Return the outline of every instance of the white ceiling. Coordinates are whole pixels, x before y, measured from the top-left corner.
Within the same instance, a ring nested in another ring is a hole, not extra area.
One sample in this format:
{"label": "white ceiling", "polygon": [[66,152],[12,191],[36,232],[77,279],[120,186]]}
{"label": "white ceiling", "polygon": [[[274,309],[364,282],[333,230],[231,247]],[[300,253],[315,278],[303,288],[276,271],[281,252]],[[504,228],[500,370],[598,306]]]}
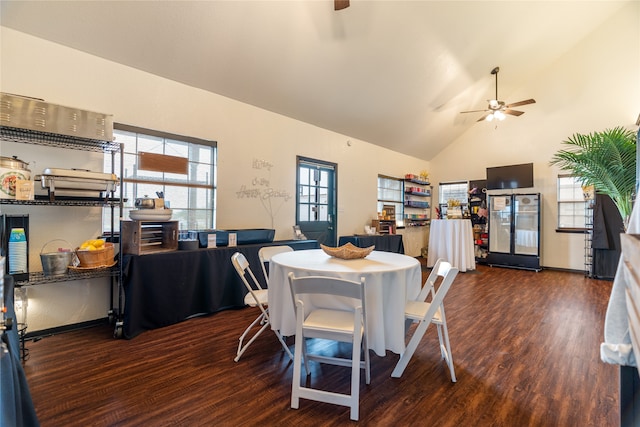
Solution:
{"label": "white ceiling", "polygon": [[[0,22],[4,26],[183,83],[206,90],[356,138],[428,160],[473,125],[482,114],[459,114],[460,111],[482,109],[495,94],[494,78],[489,71],[499,65],[499,98],[508,103],[536,97],[534,92],[512,100],[511,93],[523,93],[536,76],[630,0],[570,1],[389,1],[351,0],[350,8],[334,12],[332,0],[284,1],[15,1],[0,1]],[[537,103],[518,108],[525,112],[533,108],[545,109],[544,99],[537,99]],[[525,120],[527,114],[506,120]]]}

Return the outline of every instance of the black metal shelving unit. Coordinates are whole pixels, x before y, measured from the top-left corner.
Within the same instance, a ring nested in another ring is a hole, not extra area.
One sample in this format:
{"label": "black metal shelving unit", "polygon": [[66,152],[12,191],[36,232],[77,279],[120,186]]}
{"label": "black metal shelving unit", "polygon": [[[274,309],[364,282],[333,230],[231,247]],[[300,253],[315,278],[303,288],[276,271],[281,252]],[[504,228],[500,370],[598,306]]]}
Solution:
{"label": "black metal shelving unit", "polygon": [[586,277],[593,278],[593,250],[592,246],[594,225],[594,218],[593,214],[595,201],[594,199],[587,199],[585,206],[585,219],[584,262],[584,273]]}
{"label": "black metal shelving unit", "polygon": [[[122,144],[112,141],[86,138],[12,127],[8,126],[0,126],[0,141],[37,145],[66,149],[94,152],[100,152],[112,156],[112,173],[115,173],[115,155],[123,151]],[[121,337],[122,333],[123,302],[122,275],[121,264],[123,256],[119,255],[119,259],[115,266],[90,270],[70,270],[65,275],[47,276],[42,272],[30,272],[27,280],[16,281],[15,287],[40,285],[49,283],[106,277],[111,277],[110,308],[108,315],[111,322],[115,324],[114,337]],[[121,192],[117,198],[114,189],[103,197],[84,197],[56,196],[54,201],[50,196],[37,196],[32,200],[22,200],[0,199],[0,204],[25,205],[43,206],[102,207],[106,206],[111,208],[111,229],[115,230],[115,208],[119,206],[119,212],[122,212],[124,200]],[[122,190],[123,164],[120,160],[119,185]],[[116,288],[118,302],[116,307],[113,288]]]}
{"label": "black metal shelving unit", "polygon": [[428,226],[430,222],[430,214],[432,191],[432,187],[428,181],[424,181],[416,178],[404,178],[404,205],[405,209],[404,218],[403,217],[405,226]]}
{"label": "black metal shelving unit", "polygon": [[[486,259],[488,252],[488,230],[487,215],[486,180],[477,180],[473,181],[469,181],[469,185],[470,193],[468,199],[468,206],[470,218],[472,224],[474,236],[474,250],[475,260],[477,264],[486,264]],[[483,211],[485,215],[480,215]]]}

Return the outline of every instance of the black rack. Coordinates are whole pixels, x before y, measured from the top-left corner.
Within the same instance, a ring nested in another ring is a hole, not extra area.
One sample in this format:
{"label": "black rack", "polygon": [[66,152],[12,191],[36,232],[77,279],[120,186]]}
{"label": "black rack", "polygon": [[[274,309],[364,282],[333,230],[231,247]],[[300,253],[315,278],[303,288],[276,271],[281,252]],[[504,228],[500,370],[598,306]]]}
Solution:
{"label": "black rack", "polygon": [[30,272],[28,280],[15,280],[15,287],[30,286],[48,283],[62,282],[95,278],[104,277],[117,277],[119,274],[119,267],[115,267],[87,270],[70,270],[64,275],[47,276],[42,272]]}
{"label": "black rack", "polygon": [[35,195],[34,200],[0,199],[0,204],[25,205],[35,205],[58,206],[98,206],[111,205],[116,206],[120,204],[120,199],[111,197],[104,198],[88,197],[83,197],[61,196],[56,195],[55,200],[51,201],[49,196],[45,195]]}
{"label": "black rack", "polygon": [[61,148],[110,153],[115,153],[120,151],[120,144],[113,141],[109,141],[72,136],[68,136],[26,129],[15,128],[6,126],[0,126],[0,139],[10,142],[41,145]]}
{"label": "black rack", "polygon": [[[409,211],[405,210],[404,217],[404,223],[406,227],[419,226],[426,226],[430,224],[430,216],[432,185],[431,187],[430,182],[413,177],[414,178],[406,178],[403,180],[405,184],[404,189],[405,198],[403,207],[411,209]],[[415,184],[419,187],[406,186],[407,183]]]}
{"label": "black rack", "polygon": [[585,268],[585,277],[594,278],[593,269],[593,249],[592,247],[594,224],[593,212],[595,203],[595,199],[588,199],[585,204],[585,233],[584,252],[585,262],[584,260]]}
{"label": "black rack", "polygon": [[486,264],[486,259],[488,252],[488,234],[487,217],[478,215],[481,209],[486,213],[487,211],[486,184],[486,180],[473,180],[469,182],[469,191],[477,190],[469,194],[468,202],[468,206],[470,218],[473,227],[474,239],[474,245],[475,259],[477,264]]}
{"label": "black rack", "polygon": [[[16,128],[8,126],[0,126],[0,141],[47,146],[57,148],[103,153],[112,155],[112,168],[115,168],[115,155],[123,151],[123,144],[111,141],[68,135],[56,134],[28,129]],[[111,286],[117,286],[117,308],[114,301],[114,293],[110,291],[110,308],[108,314],[110,320],[115,324],[114,337],[120,337],[122,333],[123,297],[121,264],[123,255],[119,254],[116,266],[105,268],[83,270],[71,269],[66,274],[57,276],[45,276],[43,272],[30,272],[27,280],[16,281],[15,287],[105,277],[111,277]],[[105,197],[89,197],[57,196],[52,201],[50,196],[36,195],[33,200],[22,200],[0,199],[0,204],[51,206],[106,206],[111,208],[111,230],[115,225],[115,208],[119,207],[122,213],[124,201],[122,190],[123,165],[121,160],[120,165],[120,197],[115,197],[115,189],[106,193]]]}

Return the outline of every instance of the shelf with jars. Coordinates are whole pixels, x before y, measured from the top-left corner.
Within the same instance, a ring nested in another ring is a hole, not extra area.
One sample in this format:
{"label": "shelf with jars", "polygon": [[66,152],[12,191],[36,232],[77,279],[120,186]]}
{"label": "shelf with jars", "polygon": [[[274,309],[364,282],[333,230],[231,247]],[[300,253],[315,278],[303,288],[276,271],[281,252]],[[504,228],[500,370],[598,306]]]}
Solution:
{"label": "shelf with jars", "polygon": [[474,244],[474,248],[476,263],[486,264],[486,259],[488,252],[488,232],[487,217],[488,215],[486,195],[486,180],[469,181],[468,205],[470,218],[473,228]]}
{"label": "shelf with jars", "polygon": [[428,179],[428,174],[423,171],[419,175],[413,174],[406,174],[404,180],[404,215],[403,217],[405,226],[424,226],[429,224],[431,203],[432,187]]}

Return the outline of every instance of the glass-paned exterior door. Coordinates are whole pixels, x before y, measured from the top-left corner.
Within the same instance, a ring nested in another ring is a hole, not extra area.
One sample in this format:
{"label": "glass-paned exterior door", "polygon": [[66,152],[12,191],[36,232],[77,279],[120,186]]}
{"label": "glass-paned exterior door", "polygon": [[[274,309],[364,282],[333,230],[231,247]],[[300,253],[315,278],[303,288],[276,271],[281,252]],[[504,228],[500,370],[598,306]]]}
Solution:
{"label": "glass-paned exterior door", "polygon": [[337,241],[336,230],[336,165],[311,159],[298,157],[298,165],[296,203],[297,208],[296,218],[302,232],[307,238],[316,240],[320,243],[330,246],[335,246]]}

